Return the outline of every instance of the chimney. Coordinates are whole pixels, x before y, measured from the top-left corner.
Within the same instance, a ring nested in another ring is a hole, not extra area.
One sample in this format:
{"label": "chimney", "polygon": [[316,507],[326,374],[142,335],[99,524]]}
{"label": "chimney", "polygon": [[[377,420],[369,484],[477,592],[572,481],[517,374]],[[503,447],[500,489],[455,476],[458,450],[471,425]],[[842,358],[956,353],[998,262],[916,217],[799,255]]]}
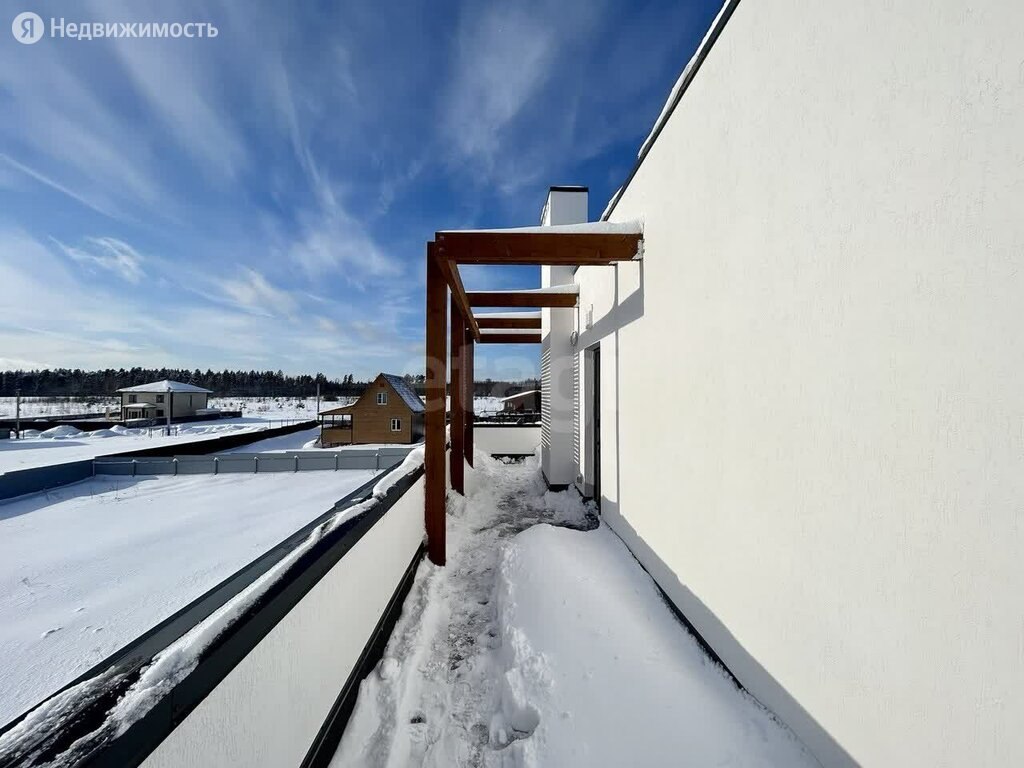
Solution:
{"label": "chimney", "polygon": [[[552,488],[563,488],[575,482],[576,470],[573,447],[573,420],[575,405],[574,354],[570,341],[575,323],[575,309],[563,308],[558,309],[544,308],[542,312],[542,338],[541,359],[542,417],[541,468],[546,481]],[[551,226],[586,223],[588,219],[588,188],[576,186],[555,186],[550,188],[541,216],[541,226]],[[541,284],[545,288],[574,282],[574,266],[541,266]]]}

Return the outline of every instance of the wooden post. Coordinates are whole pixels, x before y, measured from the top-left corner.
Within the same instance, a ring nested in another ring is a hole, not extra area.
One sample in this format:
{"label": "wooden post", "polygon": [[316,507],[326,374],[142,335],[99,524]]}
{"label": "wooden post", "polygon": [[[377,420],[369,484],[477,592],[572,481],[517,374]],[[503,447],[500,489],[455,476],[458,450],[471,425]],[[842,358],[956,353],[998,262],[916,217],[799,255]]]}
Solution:
{"label": "wooden post", "polygon": [[450,300],[451,347],[450,352],[450,389],[452,418],[451,423],[451,452],[449,460],[450,474],[452,489],[460,494],[465,495],[464,470],[465,407],[465,388],[463,356],[467,324],[453,293]]}
{"label": "wooden post", "polygon": [[447,287],[432,241],[427,248],[425,343],[426,347],[425,374],[426,378],[425,431],[425,453],[424,458],[425,480],[425,526],[429,559],[436,565],[444,565],[446,560],[445,532],[446,516],[445,439],[446,408],[445,403],[447,373],[446,369]]}
{"label": "wooden post", "polygon": [[474,404],[475,386],[474,357],[475,343],[470,331],[467,327],[465,348],[462,357],[464,372],[463,379],[466,385],[466,395],[465,438],[464,443],[465,459],[469,466],[473,467],[474,439],[474,427],[475,415]]}

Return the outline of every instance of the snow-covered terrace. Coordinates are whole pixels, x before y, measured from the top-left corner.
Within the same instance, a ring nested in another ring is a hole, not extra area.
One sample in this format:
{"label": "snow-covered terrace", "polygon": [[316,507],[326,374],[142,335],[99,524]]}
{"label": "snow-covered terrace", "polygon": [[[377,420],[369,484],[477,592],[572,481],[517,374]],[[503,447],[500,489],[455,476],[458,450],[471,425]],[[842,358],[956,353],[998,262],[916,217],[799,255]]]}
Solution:
{"label": "snow-covered terrace", "polygon": [[617,536],[599,522],[593,508],[574,491],[548,492],[535,459],[509,464],[478,454],[466,474],[466,496],[450,496],[447,519],[448,557],[446,568],[423,562],[380,664],[362,683],[357,704],[331,766],[335,768],[402,766],[457,768],[464,766],[667,766],[816,766],[800,742],[706,655]]}

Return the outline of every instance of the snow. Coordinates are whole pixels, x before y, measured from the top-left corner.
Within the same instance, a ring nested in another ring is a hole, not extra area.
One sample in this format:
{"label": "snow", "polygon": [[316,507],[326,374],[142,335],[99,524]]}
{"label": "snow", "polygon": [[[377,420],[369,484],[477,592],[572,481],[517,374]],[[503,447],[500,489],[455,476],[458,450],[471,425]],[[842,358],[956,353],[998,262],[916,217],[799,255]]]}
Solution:
{"label": "snow", "polygon": [[520,289],[501,291],[501,293],[514,294],[579,294],[579,284],[571,283],[542,288],[526,289]]}
{"label": "snow", "polygon": [[538,394],[540,390],[528,390],[526,391],[520,392],[513,395],[510,395],[504,398],[500,398],[502,403],[519,398],[530,395]]}
{"label": "snow", "polygon": [[167,617],[335,505],[337,501],[375,476],[369,470],[293,474],[117,478],[98,478],[0,505],[0,658],[4,658],[4,673],[0,680],[0,724],[5,723]]}
{"label": "snow", "polygon": [[518,320],[523,319],[539,319],[543,316],[539,309],[535,311],[519,311],[497,312],[475,312],[474,315],[477,319],[514,319]]}
{"label": "snow", "polygon": [[317,448],[316,444],[319,438],[320,430],[318,426],[308,429],[269,438],[221,452],[226,454],[239,453],[285,452],[299,450],[309,450]]}
{"label": "snow", "polygon": [[493,397],[474,398],[474,411],[475,415],[482,415],[500,412],[503,410],[503,398]]}
{"label": "snow", "polygon": [[638,157],[642,157],[645,153],[663,124],[667,119],[681,91],[689,80],[696,63],[704,56],[712,38],[720,26],[732,0],[725,0],[714,20],[698,46],[694,54],[688,62],[674,85],[651,131],[638,152]]}
{"label": "snow", "polygon": [[595,234],[616,235],[642,234],[643,230],[642,222],[638,220],[631,220],[622,222],[612,222],[602,221],[563,225],[537,226],[501,229],[459,230],[444,232],[439,234],[475,233],[482,234]]}
{"label": "snow", "polygon": [[477,453],[474,469],[467,468],[467,498],[449,495],[447,568],[422,563],[380,665],[362,682],[358,700],[332,767],[467,766],[587,766],[804,766],[816,765],[799,741],[709,659],[664,602],[652,581],[609,528],[598,526],[592,509],[575,491],[547,492],[535,459],[509,465]]}
{"label": "snow", "polygon": [[166,393],[170,392],[185,393],[208,393],[212,394],[212,391],[195,385],[169,380],[163,380],[155,382],[117,389],[117,392],[136,393]]}
{"label": "snow", "polygon": [[97,456],[176,444],[197,442],[231,434],[258,432],[270,426],[266,421],[223,420],[175,426],[176,433],[170,436],[162,435],[161,428],[134,429],[117,426],[93,432],[82,432],[67,424],[41,433],[26,430],[24,440],[0,440],[0,473],[21,469],[65,463],[93,458]]}

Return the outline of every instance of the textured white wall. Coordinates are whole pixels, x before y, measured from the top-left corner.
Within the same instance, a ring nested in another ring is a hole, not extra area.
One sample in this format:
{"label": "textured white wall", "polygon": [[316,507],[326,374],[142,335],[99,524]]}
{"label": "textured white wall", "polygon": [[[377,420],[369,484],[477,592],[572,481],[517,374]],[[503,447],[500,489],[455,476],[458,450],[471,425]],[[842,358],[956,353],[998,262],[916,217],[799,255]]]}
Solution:
{"label": "textured white wall", "polygon": [[521,455],[533,454],[539,445],[541,437],[541,427],[499,426],[485,426],[477,424],[474,428],[474,445],[475,449],[491,455]]}
{"label": "textured white wall", "polygon": [[[645,263],[618,268],[616,281],[597,269],[580,269],[581,307],[595,303],[595,332],[605,358],[604,513],[610,522],[752,692],[788,722],[827,765],[907,766],[1020,765],[1024,760],[1024,565],[1024,213],[1024,5],[1018,3],[744,0],[613,213],[612,220],[645,219]],[[642,283],[639,320],[617,308],[633,280]]]}
{"label": "textured white wall", "polygon": [[299,765],[328,714],[424,536],[423,519],[423,482],[421,478],[271,631],[142,764],[147,768],[224,768],[232,766],[251,768],[276,768]]}

